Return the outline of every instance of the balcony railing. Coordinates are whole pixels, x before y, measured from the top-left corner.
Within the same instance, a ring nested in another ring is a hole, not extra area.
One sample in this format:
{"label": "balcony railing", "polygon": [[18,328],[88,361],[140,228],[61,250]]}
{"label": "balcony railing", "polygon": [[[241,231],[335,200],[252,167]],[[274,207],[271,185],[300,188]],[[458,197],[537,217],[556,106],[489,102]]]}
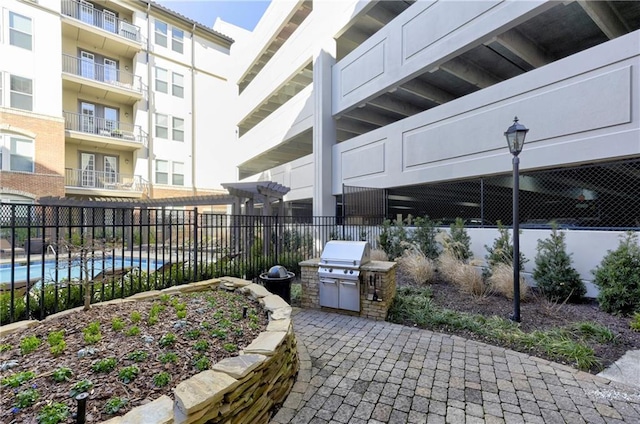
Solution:
{"label": "balcony railing", "polygon": [[81,114],[63,111],[65,122],[65,130],[74,131],[118,139],[143,144],[144,138],[140,127],[132,124],[85,114]]}
{"label": "balcony railing", "polygon": [[73,187],[104,190],[113,190],[135,192],[145,192],[147,184],[143,178],[136,175],[126,174],[115,172],[65,168],[65,185],[68,187]]}
{"label": "balcony railing", "polygon": [[142,41],[140,28],[117,17],[112,13],[108,11],[102,11],[94,8],[93,4],[86,2],[81,2],[74,0],[63,0],[61,7],[62,14],[79,20],[90,25],[139,43]]}
{"label": "balcony railing", "polygon": [[79,76],[85,78],[109,84],[118,87],[142,93],[142,83],[140,77],[128,72],[119,70],[114,66],[110,66],[97,63],[89,59],[62,54],[62,68],[63,72]]}

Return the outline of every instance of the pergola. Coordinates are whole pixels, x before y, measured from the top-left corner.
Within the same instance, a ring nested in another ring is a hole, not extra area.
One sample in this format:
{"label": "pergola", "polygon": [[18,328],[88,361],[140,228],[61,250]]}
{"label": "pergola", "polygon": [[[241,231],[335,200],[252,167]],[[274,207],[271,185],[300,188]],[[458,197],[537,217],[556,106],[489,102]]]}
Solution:
{"label": "pergola", "polygon": [[244,205],[244,215],[252,215],[256,204],[262,204],[263,216],[270,216],[273,212],[272,203],[278,202],[277,210],[281,213],[284,195],[288,193],[291,189],[275,182],[267,181],[258,182],[226,183],[222,184],[228,193],[205,195],[150,199],[139,199],[108,197],[92,197],[76,198],[47,196],[39,198],[38,203],[42,205],[51,206],[96,207],[129,209],[130,208],[151,208],[193,206],[232,205],[232,215],[239,215],[243,213],[241,206]]}

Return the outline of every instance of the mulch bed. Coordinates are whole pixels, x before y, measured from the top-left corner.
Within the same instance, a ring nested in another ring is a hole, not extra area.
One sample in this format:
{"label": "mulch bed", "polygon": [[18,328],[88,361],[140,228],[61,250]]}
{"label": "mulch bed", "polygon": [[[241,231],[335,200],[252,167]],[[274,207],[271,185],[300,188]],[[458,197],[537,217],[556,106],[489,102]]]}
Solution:
{"label": "mulch bed", "polygon": [[[87,312],[74,313],[58,319],[44,322],[37,327],[1,338],[0,344],[9,344],[13,348],[0,354],[0,364],[15,360],[19,365],[0,373],[1,379],[21,371],[33,371],[37,377],[16,388],[1,386],[0,405],[0,423],[37,423],[37,415],[45,404],[52,402],[62,402],[68,406],[70,412],[76,412],[77,402],[69,396],[71,387],[80,380],[89,379],[93,384],[87,403],[87,423],[98,422],[114,417],[103,412],[106,401],[114,397],[127,398],[127,404],[115,415],[122,415],[131,409],[164,395],[172,396],[172,387],[198,373],[194,363],[202,352],[195,349],[195,343],[205,339],[210,346],[204,353],[212,365],[224,358],[239,354],[225,349],[225,345],[232,344],[239,350],[251,343],[266,327],[268,321],[259,304],[243,295],[219,290],[172,297],[186,304],[187,316],[181,320],[170,303],[164,302],[165,310],[159,314],[159,321],[151,326],[146,324],[152,304],[161,302],[132,302],[106,306],[95,306]],[[47,338],[50,331],[65,330],[66,349],[62,355],[55,357],[51,354]],[[35,404],[19,410],[15,409],[16,393],[34,387],[40,396]],[[22,356],[19,348],[21,339],[32,334],[43,340],[37,351]],[[84,341],[83,331],[91,322],[99,322],[102,337],[99,342],[89,345]],[[98,359],[116,357],[117,365],[113,371],[106,373],[92,371],[92,366]],[[118,380],[118,371],[129,365],[137,365],[141,371],[134,380],[126,384]],[[67,366],[74,374],[68,382],[56,383],[51,377],[52,370]],[[155,387],[153,377],[161,372],[168,372],[171,376],[171,382],[166,387]],[[176,335],[175,345],[162,347],[158,341],[169,332]],[[170,351],[177,355],[177,362],[163,364],[157,358]],[[133,351],[144,351],[148,358],[141,363],[127,358]],[[112,330],[113,317],[119,317],[126,323],[122,331]],[[139,336],[126,336],[126,331],[135,325],[141,330]],[[77,352],[87,348],[95,349],[95,354],[81,358]],[[143,319],[136,325],[131,319],[133,310],[141,313]],[[194,337],[187,334],[191,330],[200,330],[200,336]],[[242,318],[243,307],[247,307],[248,317]],[[64,423],[76,422],[70,417]],[[227,337],[222,337],[219,331],[224,331]]]}
{"label": "mulch bed", "polygon": [[[630,350],[640,349],[640,332],[631,330],[629,325],[631,318],[613,315],[599,310],[596,300],[588,300],[578,304],[556,304],[549,302],[540,295],[533,295],[527,301],[521,302],[521,319],[520,328],[526,332],[568,327],[575,323],[584,322],[598,323],[610,329],[616,336],[615,342],[603,344],[592,341],[590,345],[604,368],[612,364]],[[513,311],[513,301],[499,295],[492,295],[480,298],[475,298],[467,294],[461,293],[455,285],[440,281],[428,285],[432,289],[434,303],[439,307],[467,313],[483,315],[487,317],[496,315],[508,319]],[[499,340],[488,339],[467,331],[448,328],[438,328],[432,330],[456,335],[466,338],[517,350],[516,346],[505,344]],[[543,351],[535,348],[524,353],[560,362],[554,358],[548,358]],[[399,271],[398,276],[398,286],[411,285]],[[592,372],[596,373],[601,370],[593,368]]]}

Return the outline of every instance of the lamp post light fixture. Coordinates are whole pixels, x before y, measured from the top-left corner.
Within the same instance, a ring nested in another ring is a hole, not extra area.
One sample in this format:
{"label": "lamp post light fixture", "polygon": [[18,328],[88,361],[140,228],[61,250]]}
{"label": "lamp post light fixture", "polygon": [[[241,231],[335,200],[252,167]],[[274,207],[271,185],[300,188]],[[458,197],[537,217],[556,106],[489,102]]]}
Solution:
{"label": "lamp post light fixture", "polygon": [[513,274],[514,296],[514,309],[510,319],[515,322],[520,322],[520,269],[519,232],[519,154],[522,150],[527,132],[530,130],[518,122],[518,118],[514,117],[514,122],[507,130],[504,134],[507,140],[509,150],[513,157],[512,164],[513,162]]}

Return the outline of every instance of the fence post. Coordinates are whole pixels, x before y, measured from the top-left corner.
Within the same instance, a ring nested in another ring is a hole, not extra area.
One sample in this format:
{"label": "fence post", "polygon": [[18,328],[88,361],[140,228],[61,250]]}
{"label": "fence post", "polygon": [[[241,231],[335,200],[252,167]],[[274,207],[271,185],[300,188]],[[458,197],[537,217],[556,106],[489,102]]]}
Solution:
{"label": "fence post", "polygon": [[198,208],[195,206],[194,211],[193,241],[194,263],[194,275],[197,279],[199,275],[198,272]]}

